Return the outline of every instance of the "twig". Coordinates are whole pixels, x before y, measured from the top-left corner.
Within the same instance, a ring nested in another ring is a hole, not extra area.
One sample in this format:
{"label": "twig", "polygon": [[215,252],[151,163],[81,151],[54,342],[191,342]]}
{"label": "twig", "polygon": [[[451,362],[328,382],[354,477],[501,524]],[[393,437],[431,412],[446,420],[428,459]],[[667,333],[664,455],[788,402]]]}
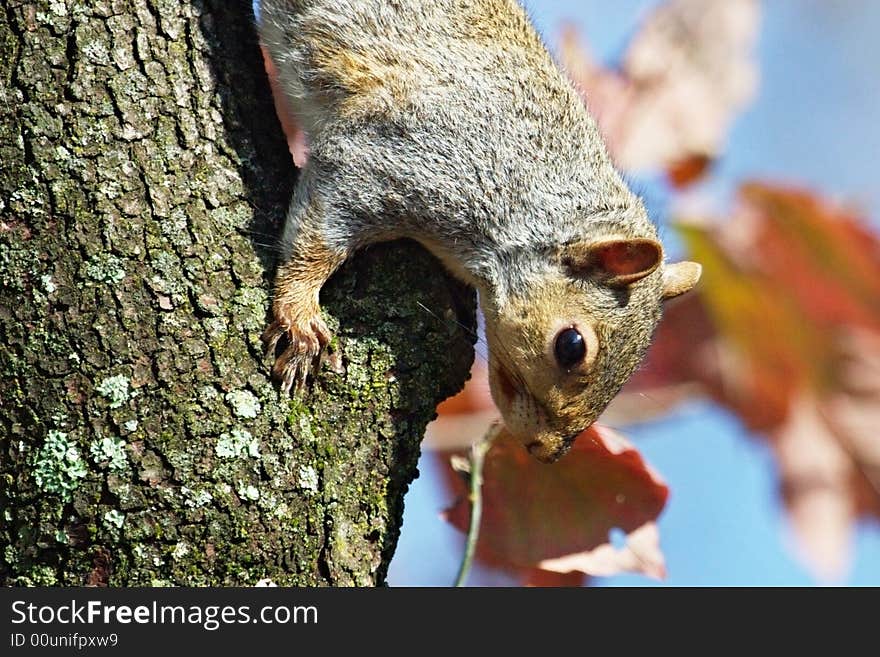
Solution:
{"label": "twig", "polygon": [[481,440],[474,444],[471,449],[470,466],[470,486],[469,497],[471,504],[471,514],[464,552],[454,586],[459,587],[463,586],[470,572],[478,538],[482,512],[482,500],[483,466],[486,454],[500,429],[500,425],[494,425]]}

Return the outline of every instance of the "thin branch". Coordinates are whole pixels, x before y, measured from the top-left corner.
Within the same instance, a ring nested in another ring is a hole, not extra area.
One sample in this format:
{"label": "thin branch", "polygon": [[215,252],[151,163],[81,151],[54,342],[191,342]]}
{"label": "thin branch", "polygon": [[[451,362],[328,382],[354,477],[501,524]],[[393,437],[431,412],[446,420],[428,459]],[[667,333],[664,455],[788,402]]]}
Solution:
{"label": "thin branch", "polygon": [[459,587],[463,586],[470,572],[478,538],[482,512],[482,498],[483,468],[485,457],[495,437],[500,432],[500,424],[495,424],[483,438],[472,446],[470,461],[470,488],[469,497],[471,505],[471,514],[464,553],[454,586]]}

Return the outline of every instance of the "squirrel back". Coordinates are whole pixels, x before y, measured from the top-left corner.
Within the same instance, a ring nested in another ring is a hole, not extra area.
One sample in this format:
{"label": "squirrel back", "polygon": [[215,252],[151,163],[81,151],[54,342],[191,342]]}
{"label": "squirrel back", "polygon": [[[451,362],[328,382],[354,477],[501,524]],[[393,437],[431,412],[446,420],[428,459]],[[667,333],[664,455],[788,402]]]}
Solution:
{"label": "squirrel back", "polygon": [[684,292],[696,282],[700,267],[691,263],[665,265],[657,233],[644,208],[613,167],[597,127],[571,83],[557,67],[520,5],[513,0],[262,0],[260,10],[260,35],[277,68],[280,84],[298,122],[308,136],[310,153],[289,215],[284,238],[288,260],[318,262],[342,258],[355,249],[375,241],[403,237],[418,240],[442,260],[452,272],[479,289],[486,319],[492,393],[511,432],[521,437],[535,456],[550,462],[563,454],[574,437],[594,420],[640,362],[660,315],[661,300]]}

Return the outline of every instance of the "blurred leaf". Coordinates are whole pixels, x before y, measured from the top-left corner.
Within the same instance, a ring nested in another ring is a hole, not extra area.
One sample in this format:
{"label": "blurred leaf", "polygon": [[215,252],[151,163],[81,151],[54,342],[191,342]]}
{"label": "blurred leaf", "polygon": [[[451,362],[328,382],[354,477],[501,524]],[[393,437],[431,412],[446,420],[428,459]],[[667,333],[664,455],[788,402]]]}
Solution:
{"label": "blurred leaf", "polygon": [[847,567],[851,528],[860,513],[880,515],[880,319],[880,239],[865,228],[852,211],[825,203],[809,192],[754,183],[743,186],[736,214],[727,223],[687,223],[680,228],[693,258],[705,266],[698,293],[669,308],[643,370],[634,379],[626,395],[658,396],[656,390],[695,383],[721,404],[734,411],[747,426],[767,437],[779,463],[782,493],[800,542],[800,553],[813,572],[825,579],[838,578]]}
{"label": "blurred leaf", "polygon": [[803,310],[810,320],[823,327],[851,324],[880,331],[880,241],[877,236],[866,229],[855,213],[839,207],[831,207],[810,193],[792,190],[783,190],[760,184],[749,184],[742,189],[747,211],[755,213],[756,242],[762,270],[771,278],[778,281],[797,306]]}
{"label": "blurred leaf", "polygon": [[[477,555],[482,562],[521,571],[531,583],[536,581],[535,569],[558,573],[578,572],[587,574],[608,575],[626,571],[643,573],[653,577],[664,577],[665,571],[654,521],[663,509],[668,495],[668,488],[644,462],[636,450],[620,435],[606,428],[593,426],[578,437],[568,455],[552,466],[541,464],[530,456],[520,443],[503,430],[487,455],[484,468],[483,513]],[[466,486],[459,475],[449,471],[448,480],[461,497],[444,515],[459,530],[466,531],[470,514]],[[611,545],[610,534],[616,527],[627,535],[626,545],[619,549]]]}
{"label": "blurred leaf", "polygon": [[[714,349],[704,349],[692,355],[701,361],[688,367],[688,372],[704,382],[718,400],[733,408],[751,427],[764,430],[776,428],[786,421],[792,400],[807,390],[818,399],[837,391],[842,383],[841,337],[855,327],[872,332],[880,331],[880,241],[863,228],[851,213],[825,204],[806,192],[750,184],[743,187],[740,207],[734,219],[719,226],[688,224],[680,228],[694,258],[705,266],[699,290],[700,299],[720,338]],[[721,363],[707,363],[713,356]]]}
{"label": "blurred leaf", "polygon": [[546,570],[535,569],[524,573],[522,581],[523,586],[538,587],[578,587],[583,586],[586,579],[585,575],[581,572],[575,572],[559,573]]}
{"label": "blurred leaf", "polygon": [[695,153],[687,156],[682,159],[674,161],[670,161],[667,166],[667,177],[670,183],[676,188],[682,189],[700,180],[708,171],[712,163],[712,159],[709,155]]}
{"label": "blurred leaf", "polygon": [[820,579],[833,581],[839,579],[847,569],[850,544],[850,531],[856,515],[855,500],[851,492],[853,461],[833,432],[817,401],[806,396],[796,399],[785,423],[772,433],[773,447],[779,463],[782,485],[782,494],[789,512],[791,523],[800,540],[798,551],[802,559]]}
{"label": "blurred leaf", "polygon": [[621,167],[631,171],[665,170],[674,186],[683,187],[700,178],[721,151],[733,119],[751,100],[757,87],[757,67],[751,55],[759,28],[760,9],[757,0],[671,0],[662,4],[649,15],[629,45],[618,70],[609,70],[597,64],[570,28],[563,33],[559,51],[560,60],[580,89],[603,129],[613,155]]}

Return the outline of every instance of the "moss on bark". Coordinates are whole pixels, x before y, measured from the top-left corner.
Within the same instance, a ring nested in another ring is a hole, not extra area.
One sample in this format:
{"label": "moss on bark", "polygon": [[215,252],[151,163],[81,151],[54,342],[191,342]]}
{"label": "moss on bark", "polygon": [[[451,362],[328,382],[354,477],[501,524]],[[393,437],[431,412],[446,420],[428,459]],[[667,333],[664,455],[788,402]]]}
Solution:
{"label": "moss on bark", "polygon": [[371,585],[383,582],[400,528],[404,492],[416,472],[420,438],[437,402],[461,387],[473,356],[467,326],[473,325],[474,294],[449,278],[429,255],[411,243],[375,246],[346,265],[321,293],[329,325],[336,330],[332,356],[305,397],[284,399],[269,381],[258,338],[266,319],[275,241],[294,179],[262,70],[247,3],[171,0],[141,2],[60,0],[10,1],[0,15],[0,432],[0,582],[16,585],[253,584],[264,577],[288,585]]}

